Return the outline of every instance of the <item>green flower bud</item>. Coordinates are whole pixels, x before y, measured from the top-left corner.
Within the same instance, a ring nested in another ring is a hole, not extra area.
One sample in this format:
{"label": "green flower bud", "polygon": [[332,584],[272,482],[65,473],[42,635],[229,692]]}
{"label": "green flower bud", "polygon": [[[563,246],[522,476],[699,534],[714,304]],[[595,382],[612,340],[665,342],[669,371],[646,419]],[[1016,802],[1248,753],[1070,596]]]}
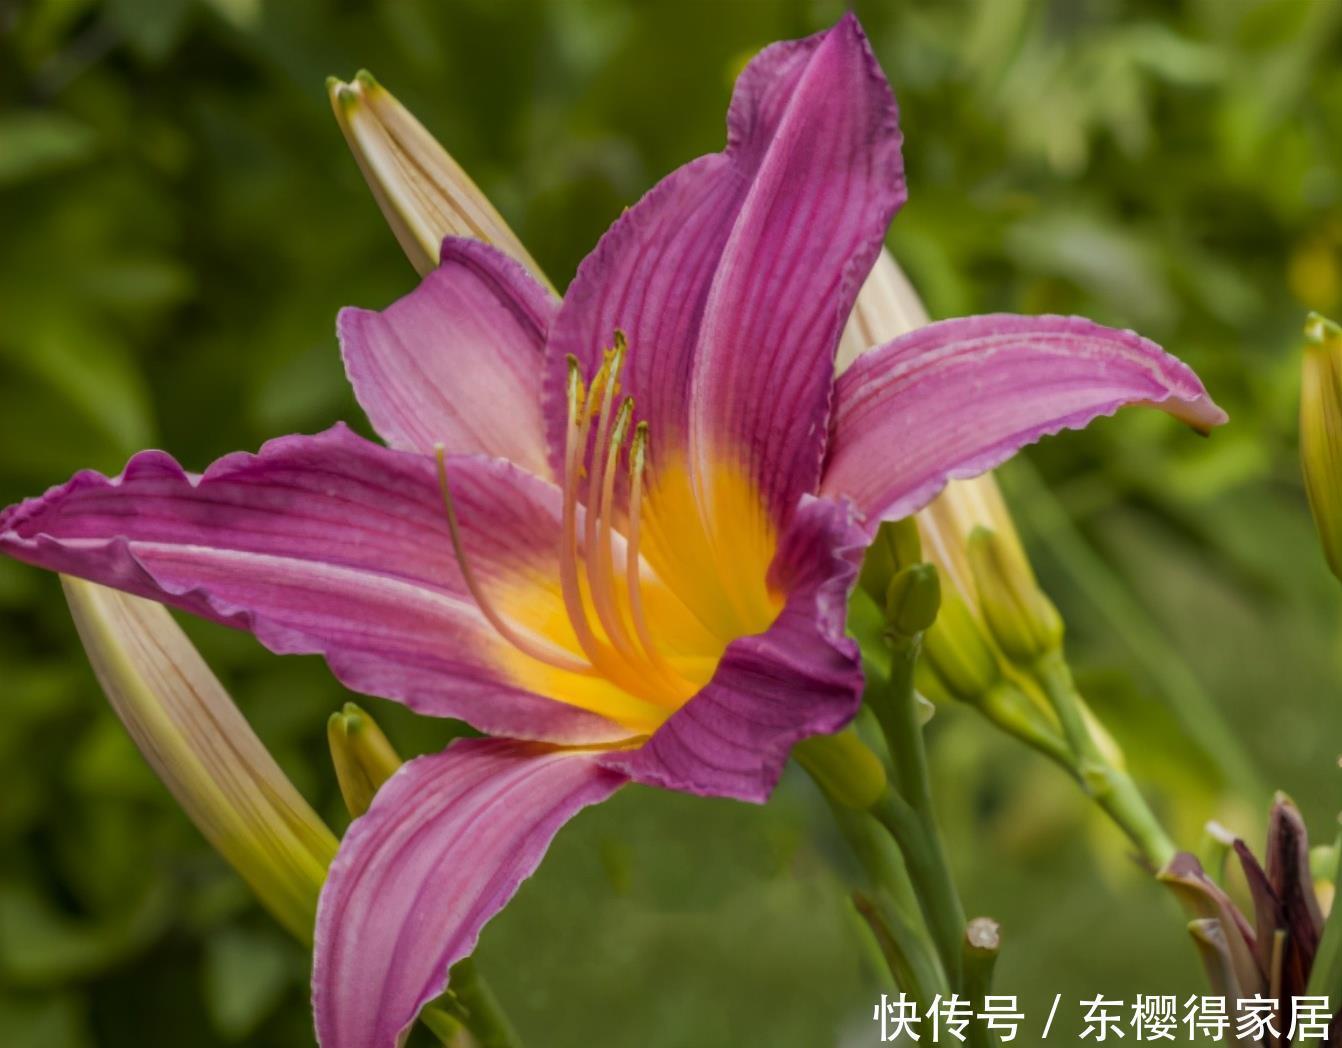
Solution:
{"label": "green flower bud", "polygon": [[941,591],[938,571],[931,564],[920,563],[901,569],[891,581],[884,601],[888,636],[894,642],[909,639],[929,629],[936,619],[941,600]]}
{"label": "green flower bud", "polygon": [[341,794],[351,815],[357,817],[367,811],[378,789],[402,765],[402,760],[374,720],[356,704],[349,702],[340,711],[332,714],[328,721],[328,742]]}
{"label": "green flower bud", "polygon": [[851,728],[835,734],[814,736],[798,743],[793,750],[793,755],[831,799],[844,807],[860,810],[870,808],[883,793],[888,783],[884,765]]}
{"label": "green flower bud", "polygon": [[980,526],[971,531],[968,543],[969,560],[983,615],[994,638],[1007,656],[1018,663],[1030,665],[1044,654],[1060,650],[1064,625],[1056,608],[1039,587],[1027,561],[992,531]]}
{"label": "green flower bud", "polygon": [[978,705],[1003,679],[1001,668],[978,623],[962,599],[952,589],[941,590],[940,610],[935,623],[923,638],[923,661],[935,678],[941,690],[957,701]]}
{"label": "green flower bud", "polygon": [[1302,373],[1300,419],[1300,443],[1301,461],[1307,495],[1325,556],[1334,575],[1342,579],[1342,327],[1318,314],[1311,314],[1305,328],[1305,347]]}
{"label": "green flower bud", "polygon": [[911,517],[899,521],[882,523],[866,553],[859,578],[859,586],[868,593],[880,608],[885,606],[887,590],[895,574],[904,568],[922,561],[921,549],[917,526]]}

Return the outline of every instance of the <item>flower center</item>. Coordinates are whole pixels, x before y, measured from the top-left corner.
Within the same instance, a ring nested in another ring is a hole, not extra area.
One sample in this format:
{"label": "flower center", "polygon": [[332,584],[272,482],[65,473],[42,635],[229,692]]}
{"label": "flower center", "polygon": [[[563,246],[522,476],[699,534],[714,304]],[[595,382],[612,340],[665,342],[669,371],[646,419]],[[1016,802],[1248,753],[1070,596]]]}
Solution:
{"label": "flower center", "polygon": [[[635,422],[633,397],[621,396],[620,379],[629,352],[620,331],[589,386],[583,381],[577,359],[568,358],[568,412],[564,450],[558,591],[530,589],[498,599],[484,590],[465,552],[442,449],[437,448],[438,478],[455,553],[464,582],[483,616],[518,657],[509,661],[520,683],[543,694],[599,712],[637,730],[652,730],[702,688],[730,638],[716,639],[702,628],[658,579],[640,552],[650,435],[646,421]],[[663,634],[671,635],[674,651],[664,648]]]}

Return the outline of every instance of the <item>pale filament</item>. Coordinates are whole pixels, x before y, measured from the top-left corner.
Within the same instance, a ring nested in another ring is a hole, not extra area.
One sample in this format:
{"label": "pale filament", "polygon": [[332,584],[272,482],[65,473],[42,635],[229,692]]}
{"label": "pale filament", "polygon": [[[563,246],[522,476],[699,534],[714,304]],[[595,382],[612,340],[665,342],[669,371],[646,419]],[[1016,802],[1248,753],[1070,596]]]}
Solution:
{"label": "pale filament", "polygon": [[643,604],[639,549],[643,477],[648,439],[648,424],[644,421],[637,425],[629,454],[630,480],[628,531],[626,542],[626,583],[629,595],[631,615],[640,644],[651,663],[666,676],[683,681],[662,655],[648,624]]}
{"label": "pale filament", "polygon": [[466,556],[453,500],[451,496],[443,445],[435,446],[438,481],[443,500],[455,557],[468,591],[484,617],[500,636],[520,651],[554,668],[592,676],[595,672],[592,666],[548,645],[543,645],[518,631],[497,612],[481,587]]}
{"label": "pale filament", "polygon": [[[632,411],[632,400],[627,398],[620,404],[612,432],[612,409],[627,346],[622,332],[616,331],[614,343],[593,381],[587,397],[587,412],[597,411],[597,428],[591,455],[592,468],[589,472],[585,519],[585,535],[586,571],[591,599],[600,624],[612,641],[617,652],[626,653],[631,646],[618,607],[613,603],[610,585],[611,572],[602,577],[603,560],[610,562],[610,508],[608,488],[613,490],[614,466],[622,446]],[[600,409],[595,409],[595,398],[600,388]],[[599,525],[604,529],[598,542]],[[580,441],[580,454],[586,442]]]}

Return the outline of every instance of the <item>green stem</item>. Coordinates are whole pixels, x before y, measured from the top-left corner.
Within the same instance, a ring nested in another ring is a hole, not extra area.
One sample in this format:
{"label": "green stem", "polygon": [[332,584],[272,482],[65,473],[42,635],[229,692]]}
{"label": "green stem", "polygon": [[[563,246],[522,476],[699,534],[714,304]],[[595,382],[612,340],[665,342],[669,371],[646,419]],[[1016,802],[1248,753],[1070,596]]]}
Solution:
{"label": "green stem", "polygon": [[936,952],[928,941],[917,896],[903,858],[889,836],[869,813],[844,807],[826,795],[836,822],[861,866],[867,883],[866,889],[854,892],[853,901],[859,913],[870,928],[897,985],[925,1010],[936,995],[948,991]]}
{"label": "green stem", "polygon": [[1222,718],[1222,711],[1206,692],[1177,649],[1159,631],[1123,581],[1086,542],[1055,495],[1026,461],[1019,457],[997,475],[1012,496],[1012,504],[1031,525],[1043,548],[1079,587],[1152,680],[1157,681],[1162,695],[1189,738],[1216,763],[1224,786],[1252,799],[1269,795],[1254,761]]}
{"label": "green stem", "polygon": [[965,994],[976,1016],[967,1029],[967,1043],[973,1048],[994,1048],[1000,1043],[997,1034],[981,1016],[985,1010],[985,1000],[991,989],[993,972],[1000,948],[1000,930],[996,921],[981,917],[969,922],[963,942]]}
{"label": "green stem", "polygon": [[958,991],[962,982],[962,963],[960,942],[964,929],[964,913],[934,827],[930,835],[922,817],[897,793],[889,787],[872,808],[872,813],[894,838],[904,856],[922,912],[952,991]]}
{"label": "green stem", "polygon": [[929,948],[921,925],[910,922],[884,889],[869,895],[861,890],[852,892],[854,906],[869,928],[898,988],[906,993],[917,1005],[920,1013],[925,1012],[937,995],[944,992],[944,977],[934,954]]}
{"label": "green stem", "polygon": [[467,1048],[469,1035],[461,1022],[444,1008],[435,1003],[431,1003],[422,1010],[419,1017],[420,1022],[447,1048]]}
{"label": "green stem", "polygon": [[1163,868],[1177,850],[1135,783],[1127,773],[1111,764],[1095,742],[1083,717],[1081,700],[1076,691],[1070,670],[1061,653],[1055,651],[1042,656],[1035,665],[1035,672],[1058,718],[1064,735],[1077,761],[1076,771],[1084,788],[1132,841],[1148,864],[1155,870]]}
{"label": "green stem", "polygon": [[[1342,999],[1342,906],[1335,900],[1326,922],[1306,991],[1309,995],[1327,996],[1332,1000]],[[1334,875],[1334,888],[1342,887],[1342,835],[1337,840],[1338,867]]]}
{"label": "green stem", "polygon": [[470,956],[454,965],[451,973],[450,990],[464,1010],[463,1022],[480,1048],[521,1048],[521,1040]]}
{"label": "green stem", "polygon": [[964,913],[944,851],[932,799],[923,728],[918,714],[914,689],[914,671],[920,647],[920,637],[897,639],[892,645],[891,671],[885,686],[874,690],[872,706],[884,733],[892,757],[898,791],[887,788],[870,811],[891,834],[901,850],[952,991],[961,986],[962,955],[961,944],[965,926]]}

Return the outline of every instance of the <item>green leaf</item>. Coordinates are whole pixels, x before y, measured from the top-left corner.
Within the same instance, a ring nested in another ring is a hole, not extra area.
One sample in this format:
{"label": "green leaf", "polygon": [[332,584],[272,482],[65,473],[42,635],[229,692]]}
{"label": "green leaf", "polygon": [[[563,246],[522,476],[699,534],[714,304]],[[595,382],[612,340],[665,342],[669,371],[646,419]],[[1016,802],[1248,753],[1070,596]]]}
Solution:
{"label": "green leaf", "polygon": [[221,1036],[230,1041],[239,1041],[249,1036],[274,1011],[288,988],[297,982],[301,969],[296,948],[277,934],[230,929],[212,936],[207,945],[203,971],[204,995],[212,1025]]}
{"label": "green leaf", "polygon": [[0,188],[84,163],[94,154],[98,137],[91,128],[70,116],[56,111],[29,111],[0,115]]}

